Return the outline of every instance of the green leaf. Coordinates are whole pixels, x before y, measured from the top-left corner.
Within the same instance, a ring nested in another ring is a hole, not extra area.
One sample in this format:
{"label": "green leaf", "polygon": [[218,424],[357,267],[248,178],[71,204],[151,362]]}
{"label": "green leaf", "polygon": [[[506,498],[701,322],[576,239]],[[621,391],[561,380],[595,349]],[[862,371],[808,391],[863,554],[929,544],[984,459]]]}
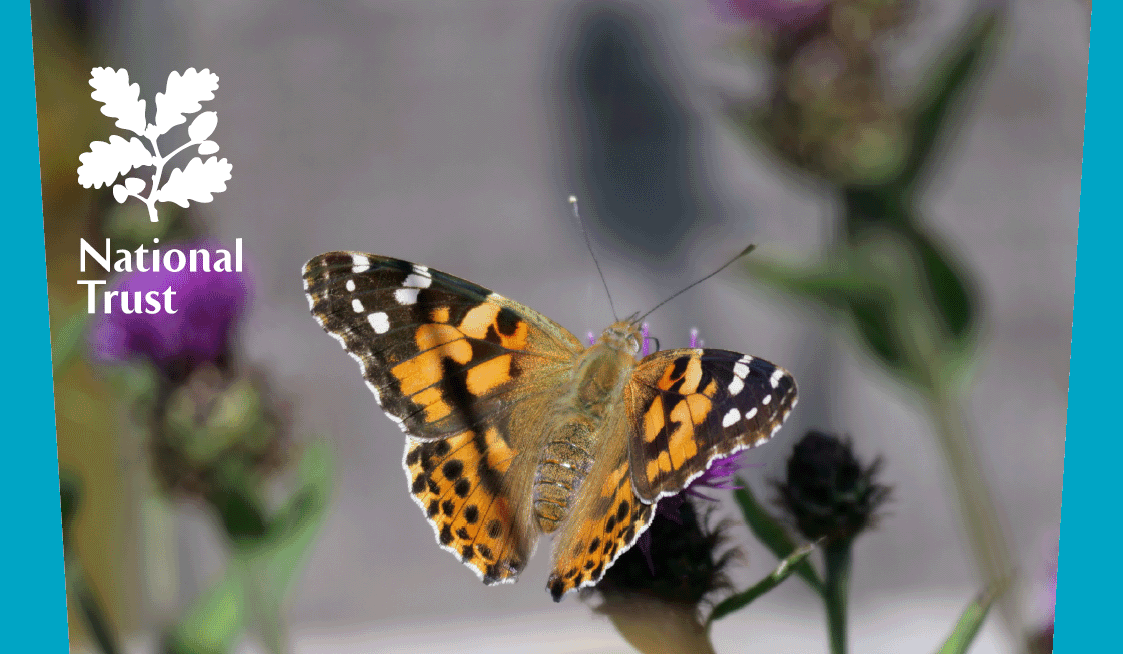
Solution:
{"label": "green leaf", "polygon": [[[173,654],[218,654],[229,652],[251,620],[268,621],[261,628],[268,633],[278,632],[280,623],[279,609],[306,557],[327,512],[332,489],[333,461],[327,443],[318,442],[308,445],[297,468],[298,489],[270,521],[270,533],[254,545],[240,548],[237,553],[238,560],[216,585],[206,592],[188,609],[183,618],[168,634],[167,651]],[[275,597],[268,607],[251,606],[252,598]]]}
{"label": "green leaf", "polygon": [[237,546],[250,546],[267,534],[268,528],[267,519],[263,513],[261,503],[254,493],[243,484],[224,484],[213,489],[207,494],[207,499],[218,515],[227,538]]}
{"label": "green leaf", "polygon": [[953,339],[959,341],[960,349],[965,348],[973,335],[977,314],[975,292],[969,283],[965,274],[952,257],[946,254],[946,250],[928,235],[915,229],[912,234],[911,242],[919,258],[922,272],[935,303],[936,313],[941,322],[941,326],[951,335]]}
{"label": "green leaf", "polygon": [[936,654],[964,654],[969,648],[980,629],[989,611],[990,607],[999,594],[992,589],[981,593],[967,606],[948,638],[938,650]]}
{"label": "green leaf", "polygon": [[920,95],[913,108],[910,151],[895,183],[899,188],[914,187],[923,174],[934,166],[936,144],[948,142],[947,124],[954,108],[996,44],[1003,13],[1002,8],[995,8],[972,17],[971,23],[962,30],[959,39],[950,45],[944,55],[934,64],[923,78],[929,80],[928,89]]}
{"label": "green leaf", "polygon": [[185,615],[166,637],[163,650],[169,654],[225,654],[231,651],[244,628],[245,620],[245,598],[240,576],[226,575],[223,579],[194,602]]}
{"label": "green leaf", "polygon": [[[734,491],[734,497],[740,507],[747,525],[759,541],[763,544],[780,560],[784,560],[795,552],[797,547],[794,541],[782,524],[759,504],[745,480],[737,477],[736,484],[741,487]],[[812,565],[803,557],[794,564],[794,569],[807,584],[818,593],[822,592],[823,582]]]}
{"label": "green leaf", "polygon": [[803,269],[758,259],[744,266],[754,279],[776,289],[817,303],[839,315],[853,332],[852,337],[882,365],[895,375],[913,383],[917,383],[908,368],[904,351],[895,334],[894,317],[896,299],[888,281],[868,264],[857,249],[842,247],[827,255],[822,263]]}
{"label": "green leaf", "polygon": [[[908,385],[924,387],[931,374],[952,375],[968,361],[975,342],[977,315],[977,293],[953,257],[946,253],[936,240],[917,228],[908,210],[900,223],[860,222],[848,243],[824,255],[822,262],[804,268],[765,261],[758,257],[743,264],[754,280],[817,303],[837,313],[849,323],[853,337],[887,372]],[[938,362],[940,370],[931,369]]]}
{"label": "green leaf", "polygon": [[707,626],[717,620],[743,608],[780,584],[802,565],[807,563],[807,559],[815,548],[813,543],[800,548],[782,560],[775,570],[750,588],[735,594],[719,603],[714,609],[707,621]]}

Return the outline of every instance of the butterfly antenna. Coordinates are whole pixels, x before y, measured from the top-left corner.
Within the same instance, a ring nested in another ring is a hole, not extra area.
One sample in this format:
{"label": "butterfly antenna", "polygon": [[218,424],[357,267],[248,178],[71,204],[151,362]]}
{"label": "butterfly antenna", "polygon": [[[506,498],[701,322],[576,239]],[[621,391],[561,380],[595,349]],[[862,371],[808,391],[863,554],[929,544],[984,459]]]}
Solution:
{"label": "butterfly antenna", "polygon": [[593,250],[589,236],[578,209],[578,202],[576,196],[571,195],[568,200],[572,206],[573,213],[578,222],[581,227],[585,242],[595,265],[605,290],[615,321],[619,321],[609,289],[602,270]]}
{"label": "butterfly antenna", "polygon": [[687,291],[716,275],[735,262],[755,249],[755,244],[751,244],[738,254],[713,272],[690,284],[658,304],[650,310],[634,320],[633,322],[640,322],[656,310]]}

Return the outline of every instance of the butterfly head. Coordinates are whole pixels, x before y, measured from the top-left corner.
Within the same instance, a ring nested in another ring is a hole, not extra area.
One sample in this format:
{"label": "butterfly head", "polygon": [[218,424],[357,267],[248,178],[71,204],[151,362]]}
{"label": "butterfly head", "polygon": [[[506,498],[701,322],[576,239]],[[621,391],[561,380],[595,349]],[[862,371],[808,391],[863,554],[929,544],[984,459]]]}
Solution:
{"label": "butterfly head", "polygon": [[639,355],[644,338],[640,326],[627,320],[614,323],[604,331],[597,342],[603,344],[612,349],[625,352],[632,356]]}

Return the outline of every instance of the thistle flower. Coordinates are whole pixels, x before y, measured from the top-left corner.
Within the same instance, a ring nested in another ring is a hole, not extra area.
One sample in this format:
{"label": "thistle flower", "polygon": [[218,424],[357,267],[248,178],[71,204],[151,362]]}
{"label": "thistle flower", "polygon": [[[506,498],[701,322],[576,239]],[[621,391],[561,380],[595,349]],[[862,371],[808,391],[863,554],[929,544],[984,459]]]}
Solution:
{"label": "thistle flower", "polygon": [[151,419],[152,428],[149,443],[155,477],[165,492],[178,498],[202,500],[213,507],[228,537],[236,542],[262,537],[267,525],[265,504],[259,493],[260,482],[287,463],[290,443],[286,419],[263,373],[237,373],[206,364],[195,369],[181,383],[165,383]]}
{"label": "thistle flower", "polygon": [[[90,344],[94,359],[106,363],[121,363],[134,358],[147,359],[170,378],[181,379],[203,364],[219,362],[228,354],[232,332],[249,301],[249,285],[245,274],[229,272],[189,272],[185,269],[179,272],[153,271],[127,273],[117,280],[114,290],[124,293],[144,295],[152,291],[162,295],[167,288],[174,292],[172,301],[175,312],[139,313],[126,314],[120,311],[96,316],[90,332]],[[217,249],[206,244],[184,244],[181,249]]]}
{"label": "thistle flower", "polygon": [[718,10],[731,18],[757,23],[778,31],[797,32],[822,23],[828,18],[831,0],[715,0]]}
{"label": "thistle flower", "polygon": [[778,484],[779,502],[793,519],[800,533],[811,542],[826,538],[828,543],[852,540],[862,531],[876,523],[877,512],[889,497],[891,489],[875,482],[882,460],[877,459],[867,467],[863,467],[854,454],[849,440],[842,440],[835,436],[811,430],[797,443],[788,462],[786,481]]}

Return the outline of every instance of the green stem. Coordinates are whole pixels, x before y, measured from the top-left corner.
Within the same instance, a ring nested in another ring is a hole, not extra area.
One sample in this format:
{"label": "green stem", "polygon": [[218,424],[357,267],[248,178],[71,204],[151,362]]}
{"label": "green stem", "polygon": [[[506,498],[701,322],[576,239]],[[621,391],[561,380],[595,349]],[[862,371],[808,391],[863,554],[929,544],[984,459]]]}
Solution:
{"label": "green stem", "polygon": [[[953,369],[949,366],[944,344],[940,341],[942,332],[917,296],[901,292],[902,298],[895,321],[907,364],[917,377],[925,396],[937,440],[954,485],[961,514],[979,571],[986,585],[1005,588],[1015,573],[1014,564],[1003,531],[1003,526],[993,494],[986,482],[974,448],[974,438],[966,423],[967,409],[961,400]],[[998,599],[1000,615],[1014,642],[1024,641],[1024,625],[1021,618],[1022,613],[1016,592],[1002,592]],[[913,280],[914,288],[919,287],[919,280]]]}
{"label": "green stem", "polygon": [[852,559],[852,541],[847,539],[837,543],[828,545],[824,550],[825,568],[825,581],[823,597],[827,614],[830,648],[831,654],[845,654],[848,650],[847,627],[847,601]]}
{"label": "green stem", "polygon": [[[1015,572],[994,500],[978,463],[971,437],[964,423],[965,409],[946,383],[935,383],[930,390],[929,406],[942,452],[952,477],[960,507],[980,572],[987,583],[1000,588],[1005,587]],[[1000,615],[1017,643],[1024,632],[1019,603],[1015,592],[1002,592],[998,598]]]}

